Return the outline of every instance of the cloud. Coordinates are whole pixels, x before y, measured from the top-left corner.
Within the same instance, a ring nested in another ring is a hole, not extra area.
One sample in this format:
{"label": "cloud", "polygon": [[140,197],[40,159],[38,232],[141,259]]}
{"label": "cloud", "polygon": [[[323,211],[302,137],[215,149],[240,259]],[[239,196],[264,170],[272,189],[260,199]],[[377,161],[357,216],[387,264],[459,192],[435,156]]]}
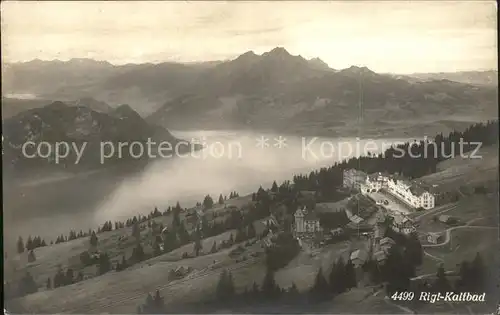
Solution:
{"label": "cloud", "polygon": [[2,38],[3,58],[12,61],[39,59],[67,59],[90,56],[115,63],[131,62],[192,61],[227,59],[249,50],[258,52],[278,46],[284,46],[292,53],[309,57],[319,57],[335,68],[344,68],[354,64],[363,64],[379,72],[449,71],[491,67],[497,63],[492,56],[496,55],[496,20],[496,5],[492,2],[413,1],[359,2],[180,2],[36,2],[6,2],[2,4]]}

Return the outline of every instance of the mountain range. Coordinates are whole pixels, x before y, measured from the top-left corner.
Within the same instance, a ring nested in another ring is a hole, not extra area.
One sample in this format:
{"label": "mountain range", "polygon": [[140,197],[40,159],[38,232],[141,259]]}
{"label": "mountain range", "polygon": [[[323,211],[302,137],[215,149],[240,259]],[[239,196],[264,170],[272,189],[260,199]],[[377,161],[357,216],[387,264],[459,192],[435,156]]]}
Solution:
{"label": "mountain range", "polygon": [[497,104],[497,83],[491,77],[498,72],[473,72],[450,75],[445,74],[409,75],[378,74],[365,67],[354,66],[341,70],[332,69],[319,58],[308,59],[290,54],[286,49],[279,47],[260,55],[249,51],[232,60],[215,62],[186,64],[174,63],[113,65],[107,62],[84,59],[74,59],[66,62],[37,60],[24,63],[9,64],[4,67],[4,95],[15,94],[31,94],[41,99],[75,102],[74,100],[90,100],[102,110],[109,111],[107,104],[111,106],[127,103],[150,123],[176,129],[255,129],[284,132],[318,134],[351,134],[357,130],[396,130],[402,126],[446,120],[471,122],[498,115]]}

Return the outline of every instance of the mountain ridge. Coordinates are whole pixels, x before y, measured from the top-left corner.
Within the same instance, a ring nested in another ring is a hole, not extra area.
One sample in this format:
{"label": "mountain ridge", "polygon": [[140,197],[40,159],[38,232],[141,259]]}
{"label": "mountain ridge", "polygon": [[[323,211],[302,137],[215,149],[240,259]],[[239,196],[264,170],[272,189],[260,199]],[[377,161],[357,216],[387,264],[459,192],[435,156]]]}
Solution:
{"label": "mountain ridge", "polygon": [[[493,85],[476,85],[470,82],[442,81],[450,78],[435,76],[421,79],[404,75],[383,74],[377,73],[363,66],[353,66],[343,69],[332,69],[319,58],[306,59],[301,56],[294,56],[281,46],[259,55],[250,50],[230,60],[216,62],[185,64],[170,62],[115,66],[105,62],[97,63],[91,67],[81,67],[82,63],[93,62],[88,60],[74,60],[66,62],[72,65],[58,64],[44,65],[47,71],[35,71],[28,66],[18,65],[19,69],[10,69],[6,75],[8,86],[19,88],[8,92],[27,93],[32,89],[34,94],[41,93],[40,97],[65,101],[90,97],[114,107],[126,103],[149,122],[178,129],[215,128],[233,128],[237,127],[263,129],[274,127],[279,130],[312,125],[351,124],[359,120],[360,111],[358,107],[362,104],[366,123],[375,125],[377,120],[384,119],[402,121],[412,118],[435,117],[440,120],[455,112],[461,115],[472,115],[484,117],[497,113],[496,103],[497,87]],[[69,69],[82,69],[81,74],[69,74]],[[21,78],[9,82],[9,78],[19,73]]]}

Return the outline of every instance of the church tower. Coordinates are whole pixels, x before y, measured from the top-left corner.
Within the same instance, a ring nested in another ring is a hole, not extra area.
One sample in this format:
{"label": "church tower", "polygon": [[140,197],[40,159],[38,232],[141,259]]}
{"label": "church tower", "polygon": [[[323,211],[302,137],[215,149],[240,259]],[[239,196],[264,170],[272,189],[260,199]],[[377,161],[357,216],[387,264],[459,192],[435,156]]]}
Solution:
{"label": "church tower", "polygon": [[304,221],[304,217],[305,215],[303,211],[299,208],[295,213],[294,215],[295,221],[295,232],[297,233],[301,233],[305,232]]}

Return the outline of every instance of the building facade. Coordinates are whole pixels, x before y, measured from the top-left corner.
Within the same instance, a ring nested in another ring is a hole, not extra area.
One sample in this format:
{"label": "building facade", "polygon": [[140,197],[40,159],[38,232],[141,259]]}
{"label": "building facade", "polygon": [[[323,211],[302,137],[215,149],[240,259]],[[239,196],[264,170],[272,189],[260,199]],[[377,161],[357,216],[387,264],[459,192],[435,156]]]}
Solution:
{"label": "building facade", "polygon": [[300,208],[295,212],[294,216],[295,222],[294,226],[294,230],[297,234],[312,233],[322,232],[323,230],[320,224],[320,220],[315,214],[314,212],[308,211],[304,208]]}
{"label": "building facade", "polygon": [[435,207],[435,199],[434,195],[427,191],[423,188],[416,184],[395,176],[388,179],[387,184],[387,188],[388,192],[406,204],[414,208],[422,208],[427,210]]}
{"label": "building facade", "polygon": [[383,188],[387,188],[387,184],[389,179],[389,175],[384,173],[379,172],[367,176],[363,186],[364,186],[368,193],[369,192],[378,191],[382,189]]}
{"label": "building facade", "polygon": [[401,215],[395,215],[392,224],[392,228],[394,231],[406,234],[409,234],[416,231],[416,229],[413,223],[408,217]]}
{"label": "building facade", "polygon": [[427,237],[427,241],[432,244],[437,244],[441,242],[443,237],[441,233],[428,233]]}
{"label": "building facade", "polygon": [[361,171],[354,169],[349,169],[347,170],[343,170],[343,186],[348,188],[355,189],[360,189],[361,185],[366,181],[367,174]]}

